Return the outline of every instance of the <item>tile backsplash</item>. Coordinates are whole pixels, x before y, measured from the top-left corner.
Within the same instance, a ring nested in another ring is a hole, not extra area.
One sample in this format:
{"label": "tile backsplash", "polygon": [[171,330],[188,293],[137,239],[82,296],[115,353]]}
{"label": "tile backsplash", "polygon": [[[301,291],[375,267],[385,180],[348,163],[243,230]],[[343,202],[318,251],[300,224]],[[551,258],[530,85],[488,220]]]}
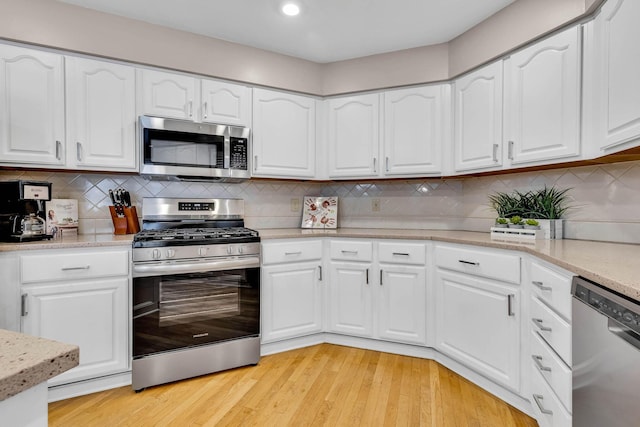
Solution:
{"label": "tile backsplash", "polygon": [[[572,207],[565,217],[565,238],[640,243],[640,161],[621,163],[489,176],[446,179],[421,179],[319,182],[252,179],[242,183],[191,183],[160,181],[150,181],[136,175],[79,173],[47,171],[0,170],[0,180],[17,179],[43,180],[52,182],[53,197],[78,199],[80,234],[113,233],[113,228],[107,207],[110,203],[108,190],[123,187],[131,192],[133,205],[140,206],[144,197],[241,198],[245,200],[245,222],[248,227],[263,228],[300,227],[301,203],[294,205],[291,199],[302,199],[304,195],[339,196],[338,225],[342,227],[455,229],[487,232],[496,214],[488,206],[487,195],[496,191],[508,192],[514,189],[522,191],[554,185],[560,188],[572,188],[569,192]],[[373,211],[374,199],[379,202],[379,210]]]}

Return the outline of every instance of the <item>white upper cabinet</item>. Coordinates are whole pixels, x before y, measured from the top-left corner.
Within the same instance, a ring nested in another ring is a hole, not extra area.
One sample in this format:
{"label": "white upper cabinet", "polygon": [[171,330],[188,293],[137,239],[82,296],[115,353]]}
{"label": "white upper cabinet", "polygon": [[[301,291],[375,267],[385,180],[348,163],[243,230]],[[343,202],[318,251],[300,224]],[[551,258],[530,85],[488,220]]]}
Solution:
{"label": "white upper cabinet", "polygon": [[399,175],[403,176],[437,174],[442,172],[443,160],[442,147],[449,142],[449,100],[450,94],[449,85],[437,85],[431,86],[388,91],[384,93],[384,157],[383,174],[391,176]]}
{"label": "white upper cabinet", "polygon": [[135,101],[135,69],[129,66],[100,61],[71,57],[66,57],[67,123],[67,166],[83,169],[118,170],[126,170],[133,171],[137,170],[135,128],[136,124]]}
{"label": "white upper cabinet", "polygon": [[592,73],[585,81],[585,113],[589,119],[585,121],[585,135],[593,137],[589,142],[595,147],[600,155],[606,154],[638,145],[637,139],[640,135],[640,69],[640,24],[640,3],[636,0],[607,0],[592,25],[587,27],[592,33],[587,32],[587,42],[585,70]]}
{"label": "white upper cabinet", "polygon": [[140,114],[197,121],[197,109],[199,104],[198,79],[185,75],[147,69],[139,70],[140,100]]}
{"label": "white upper cabinet", "polygon": [[458,172],[491,169],[498,169],[502,167],[502,118],[503,96],[503,61],[498,61],[457,79],[454,83],[454,169]]}
{"label": "white upper cabinet", "polygon": [[316,100],[308,97],[261,89],[254,89],[253,112],[253,137],[254,167],[252,177],[314,178],[315,174],[316,124]]}
{"label": "white upper cabinet", "polygon": [[251,88],[242,85],[234,84],[212,80],[203,79],[201,82],[201,121],[207,122],[251,127]]}
{"label": "white upper cabinet", "polygon": [[0,163],[22,163],[36,166],[61,167],[64,163],[64,146],[65,134],[64,111],[64,77],[63,56],[51,53],[8,45],[0,45]]}
{"label": "white upper cabinet", "polygon": [[515,165],[544,161],[548,163],[557,159],[563,160],[580,155],[580,115],[581,87],[580,72],[581,68],[580,41],[578,27],[573,27],[514,54],[505,61],[505,106],[504,110],[505,136],[510,164]]}
{"label": "white upper cabinet", "polygon": [[368,94],[327,100],[328,132],[326,137],[328,146],[328,170],[329,178],[377,177],[381,167],[379,159],[379,116],[380,94]]}

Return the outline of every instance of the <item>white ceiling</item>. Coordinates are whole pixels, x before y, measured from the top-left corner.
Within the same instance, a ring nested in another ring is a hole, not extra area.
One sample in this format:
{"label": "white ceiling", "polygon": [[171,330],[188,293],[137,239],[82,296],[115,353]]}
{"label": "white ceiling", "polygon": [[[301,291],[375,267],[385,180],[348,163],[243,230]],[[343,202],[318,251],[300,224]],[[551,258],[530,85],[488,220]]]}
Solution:
{"label": "white ceiling", "polygon": [[296,17],[288,17],[281,14],[279,10],[284,0],[57,0],[64,2],[186,31],[242,44],[322,63],[331,62],[416,47],[447,42],[516,0],[294,0],[300,5],[301,13]]}

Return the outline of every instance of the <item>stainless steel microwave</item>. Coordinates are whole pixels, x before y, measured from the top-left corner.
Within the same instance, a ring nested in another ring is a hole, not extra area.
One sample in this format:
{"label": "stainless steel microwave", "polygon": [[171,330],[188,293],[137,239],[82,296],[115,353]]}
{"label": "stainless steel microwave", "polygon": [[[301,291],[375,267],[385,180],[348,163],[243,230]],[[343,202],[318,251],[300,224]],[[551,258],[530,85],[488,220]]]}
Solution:
{"label": "stainless steel microwave", "polygon": [[204,181],[223,181],[227,182],[240,181],[250,178],[250,128],[218,124],[198,123],[182,120],[145,116],[139,116],[139,134],[141,151],[140,160],[140,174],[145,177],[175,180]]}

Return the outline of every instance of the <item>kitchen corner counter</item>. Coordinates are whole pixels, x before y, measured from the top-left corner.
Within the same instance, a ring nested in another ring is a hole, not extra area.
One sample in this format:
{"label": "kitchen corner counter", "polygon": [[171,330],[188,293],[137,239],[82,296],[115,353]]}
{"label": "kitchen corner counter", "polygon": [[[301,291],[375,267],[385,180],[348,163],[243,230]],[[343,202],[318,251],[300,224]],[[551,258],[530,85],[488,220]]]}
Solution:
{"label": "kitchen corner counter", "polygon": [[0,401],[16,395],[78,365],[79,361],[79,346],[72,345],[11,331],[0,329]]}
{"label": "kitchen corner counter", "polygon": [[57,239],[33,241],[31,242],[24,242],[0,243],[0,252],[28,250],[55,249],[91,247],[120,246],[132,246],[133,234],[124,235],[102,234],[88,234],[84,235],[70,236]]}
{"label": "kitchen corner counter", "polygon": [[420,240],[429,240],[461,244],[465,244],[526,252],[606,287],[640,302],[640,276],[635,262],[640,258],[640,245],[579,240],[540,240],[521,242],[493,240],[490,233],[442,230],[384,229],[339,228],[328,230],[302,229],[269,229],[259,230],[260,236],[263,240],[290,238],[309,238],[330,237]]}

